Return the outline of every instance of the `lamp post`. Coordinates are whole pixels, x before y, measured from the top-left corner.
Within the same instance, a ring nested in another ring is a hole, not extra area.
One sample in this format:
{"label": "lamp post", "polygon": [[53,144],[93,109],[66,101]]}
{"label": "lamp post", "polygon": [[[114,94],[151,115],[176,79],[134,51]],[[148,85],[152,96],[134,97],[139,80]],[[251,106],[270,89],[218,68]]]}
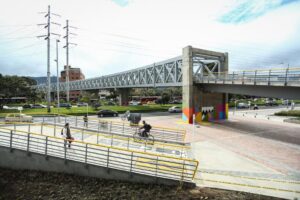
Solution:
{"label": "lamp post", "polygon": [[60,100],[59,91],[60,93],[59,88],[59,72],[58,67],[59,69],[58,54],[58,43],[60,42],[57,38],[56,43],[56,60],[55,60],[57,67],[57,111],[59,115],[60,101]]}

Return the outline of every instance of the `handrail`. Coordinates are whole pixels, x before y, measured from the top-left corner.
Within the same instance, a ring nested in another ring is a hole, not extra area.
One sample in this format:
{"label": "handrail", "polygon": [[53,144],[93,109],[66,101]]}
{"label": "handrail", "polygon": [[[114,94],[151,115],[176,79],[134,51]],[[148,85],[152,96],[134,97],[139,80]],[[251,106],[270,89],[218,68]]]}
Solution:
{"label": "handrail", "polygon": [[[116,123],[112,121],[90,120],[88,121],[89,125],[91,128],[90,124],[94,125],[95,122],[98,127],[94,127],[95,130],[99,130],[99,126],[102,129],[106,128],[107,130],[106,131],[117,133],[117,134],[132,135],[136,132],[135,131],[132,127],[128,125],[127,127],[125,123]],[[153,128],[152,130],[151,128],[151,132],[154,137],[159,140],[163,140],[171,142],[184,142],[186,134],[186,132],[178,131],[174,131],[161,129],[157,129]],[[69,123],[73,123],[75,127],[79,127],[78,126],[79,123],[83,123],[83,119],[77,117],[77,116],[73,117],[69,117],[65,116],[61,121],[64,121]],[[58,120],[55,118],[57,117],[51,118],[44,117],[40,120],[44,120],[42,122],[57,123]],[[107,127],[102,127],[103,124],[107,124]],[[88,128],[92,130],[94,129],[90,128]]]}
{"label": "handrail", "polygon": [[293,68],[275,68],[265,69],[249,70],[241,70],[233,71],[223,72],[225,71],[221,72],[210,72],[213,74],[229,74],[236,73],[241,72],[239,73],[246,72],[253,72],[258,71],[256,72],[265,71],[267,72],[271,70],[272,71],[276,71],[274,72],[280,71],[284,71],[288,70],[291,71],[295,71],[300,70],[300,67],[295,67]]}
{"label": "handrail", "polygon": [[[84,144],[96,145],[97,146],[115,149],[122,150],[130,152],[132,152],[144,154],[156,156],[162,156],[164,157],[177,159],[182,160],[193,161],[192,159],[184,158],[179,158],[174,156],[170,156],[158,154],[146,152],[139,151],[133,150],[129,150],[125,148],[121,148],[119,147],[106,145],[102,144],[98,144],[86,142],[78,140],[76,140],[76,142]],[[31,134],[39,136],[46,136],[48,137],[57,139],[62,140],[66,140],[66,139],[53,136],[43,135],[36,133],[29,132],[20,130],[16,130],[18,132],[24,133]],[[3,130],[16,131],[13,129],[12,129],[0,127],[0,131],[2,128]]]}
{"label": "handrail", "polygon": [[[178,145],[170,143],[156,141],[153,143],[152,141],[144,140],[138,142],[131,136],[122,135],[105,133],[97,132],[93,132],[86,129],[80,128],[74,128],[73,126],[72,131],[77,140],[84,141],[86,137],[90,142],[90,138],[85,135],[94,136],[92,143],[99,144],[99,138],[103,138],[110,139],[110,146],[114,146],[114,142],[115,143],[123,142],[122,146],[127,149],[144,148],[139,151],[150,152],[156,151],[156,147],[162,149],[162,152],[159,152],[163,155],[167,154],[172,155],[179,157],[186,157],[191,147],[190,145],[183,145],[178,144]],[[56,125],[50,125],[47,123],[32,124],[30,123],[19,123],[21,124],[15,123],[18,125],[28,130],[27,132],[31,133],[47,135],[51,136],[55,136],[60,134],[60,130],[55,129],[64,126],[60,124]],[[44,134],[44,127],[48,127],[53,129],[53,131],[48,131],[47,134]],[[32,126],[41,126],[40,131],[36,129],[35,130],[30,128]],[[21,127],[16,125],[9,130],[21,130],[16,127]],[[77,137],[76,134],[80,134]],[[14,125],[13,123],[9,125]],[[29,125],[27,126],[22,125]]]}
{"label": "handrail", "polygon": [[[72,141],[72,154],[67,147],[63,145],[67,141],[71,141],[61,138],[31,133],[24,131],[12,130],[5,128],[0,128],[0,137],[2,138],[0,141],[0,145],[6,142],[5,146],[9,146],[10,148],[21,149],[42,154],[48,156],[62,157],[68,160],[73,160],[88,164],[94,164],[111,168],[117,168],[126,171],[144,174],[159,177],[169,178],[177,180],[191,181],[195,176],[199,161],[190,159],[173,157],[173,156],[160,155],[152,153],[142,152],[115,147],[78,141]],[[56,151],[58,147],[64,148],[63,152]]]}

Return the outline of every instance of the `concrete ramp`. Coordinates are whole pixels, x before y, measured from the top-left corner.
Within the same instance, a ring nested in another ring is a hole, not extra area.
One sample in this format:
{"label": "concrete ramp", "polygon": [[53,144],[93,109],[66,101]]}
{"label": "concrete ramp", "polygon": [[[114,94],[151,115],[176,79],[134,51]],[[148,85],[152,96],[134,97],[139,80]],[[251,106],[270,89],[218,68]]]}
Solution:
{"label": "concrete ramp", "polygon": [[14,131],[3,128],[0,128],[0,166],[5,167],[19,169],[34,169],[38,170],[62,172],[108,179],[123,180],[147,183],[155,183],[171,185],[175,185],[181,183],[191,185],[199,163],[195,160],[162,155],[144,152],[135,151],[114,147],[77,141],[73,141],[70,148],[68,148],[69,141],[55,137],[30,133],[23,131]]}

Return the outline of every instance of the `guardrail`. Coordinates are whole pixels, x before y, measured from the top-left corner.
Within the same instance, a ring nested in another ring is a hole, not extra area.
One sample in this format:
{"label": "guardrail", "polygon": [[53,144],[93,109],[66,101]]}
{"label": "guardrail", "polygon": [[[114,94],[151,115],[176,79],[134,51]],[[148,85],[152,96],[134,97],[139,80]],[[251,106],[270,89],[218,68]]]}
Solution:
{"label": "guardrail", "polygon": [[[85,128],[72,128],[71,131],[73,137],[77,140],[83,141],[87,141],[94,144],[104,143],[109,146],[121,146],[129,150],[133,150],[140,149],[145,152],[151,152],[156,151],[163,155],[165,154],[170,155],[170,154],[179,157],[187,157],[189,151],[191,147],[190,145],[182,145],[156,141],[144,140],[136,141],[133,136],[127,136],[120,134],[114,134],[91,131]],[[6,123],[0,124],[1,127],[13,126],[10,128],[14,131],[20,130],[21,131],[26,131],[29,133],[39,134],[57,137],[57,136],[61,136],[60,132],[64,124],[56,124],[52,125],[45,122],[43,123]],[[47,128],[51,128],[53,130],[47,130]]]}
{"label": "guardrail", "polygon": [[[134,126],[130,126],[129,123],[108,121],[100,119],[94,118],[89,118],[88,122],[88,126],[87,128],[92,130],[105,132],[113,134],[122,134],[130,137],[136,132],[138,127]],[[185,130],[173,129],[153,126],[150,133],[154,136],[155,140],[162,141],[180,143],[184,143],[185,138],[186,134]],[[68,123],[75,127],[84,127],[83,117],[71,116],[57,116],[55,117],[49,117],[35,118],[34,120],[37,122],[44,122],[56,124],[57,123]]]}
{"label": "guardrail", "polygon": [[270,85],[293,86],[300,86],[300,68],[287,68],[285,69],[280,69],[258,70],[240,71],[228,73],[224,72],[213,73],[205,75],[201,74],[194,74],[194,81],[204,83],[232,84],[259,85]]}
{"label": "guardrail", "polygon": [[12,149],[18,149],[47,156],[51,156],[79,162],[98,166],[126,171],[133,173],[137,173],[157,177],[189,182],[193,180],[197,171],[198,165],[198,161],[190,159],[167,156],[124,149],[122,148],[112,147],[104,145],[94,144],[78,141],[73,141],[70,148],[65,145],[68,141],[64,139],[56,137],[30,133],[25,131],[11,130],[4,128],[0,128],[0,145]]}

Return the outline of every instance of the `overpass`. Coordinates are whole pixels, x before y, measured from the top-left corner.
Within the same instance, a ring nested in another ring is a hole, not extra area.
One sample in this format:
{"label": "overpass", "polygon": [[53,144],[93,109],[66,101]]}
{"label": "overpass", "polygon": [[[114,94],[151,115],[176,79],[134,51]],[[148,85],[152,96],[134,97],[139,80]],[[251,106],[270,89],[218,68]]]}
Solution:
{"label": "overpass", "polygon": [[[241,71],[228,73],[228,54],[224,53],[195,48],[188,46],[183,49],[182,57],[180,56],[142,67],[118,73],[84,80],[74,81],[68,83],[59,83],[60,91],[73,90],[87,90],[108,89],[113,88],[119,90],[120,98],[120,104],[123,105],[128,102],[129,88],[169,87],[178,86],[183,86],[183,119],[191,124],[194,114],[196,121],[226,119],[228,116],[228,100],[227,93],[283,98],[294,99],[300,99],[300,68],[272,69],[264,70]],[[38,85],[36,90],[46,91],[47,85]],[[55,92],[57,88],[56,84],[51,84],[51,91]]]}

